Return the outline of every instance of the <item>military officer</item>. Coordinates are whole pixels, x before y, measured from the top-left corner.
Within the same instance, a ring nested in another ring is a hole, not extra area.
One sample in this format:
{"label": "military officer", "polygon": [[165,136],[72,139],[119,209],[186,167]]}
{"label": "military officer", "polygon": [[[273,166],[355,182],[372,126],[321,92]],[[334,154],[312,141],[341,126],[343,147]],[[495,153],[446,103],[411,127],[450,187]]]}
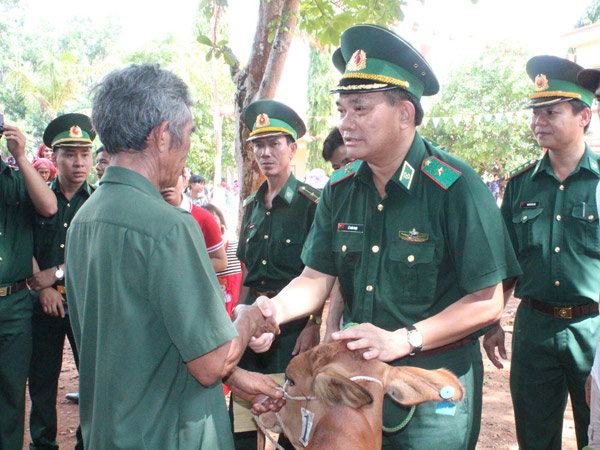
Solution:
{"label": "military officer", "polygon": [[[0,449],[21,450],[24,432],[25,396],[25,388],[30,359],[32,342],[31,331],[32,299],[25,279],[32,275],[33,237],[33,228],[34,212],[46,217],[54,215],[57,209],[55,197],[42,178],[28,161],[25,153],[26,141],[25,137],[19,129],[9,124],[5,124],[3,130],[9,152],[13,155],[20,170],[13,170],[0,159],[0,387]],[[0,126],[0,138],[3,133]]]}
{"label": "military officer", "polygon": [[[454,404],[442,400],[418,406],[405,429],[397,429],[409,412],[386,404],[384,408],[384,424],[390,432],[383,435],[383,448],[423,449],[437,447],[441,441],[450,449],[474,449],[479,434],[483,373],[482,362],[477,337],[480,330],[499,319],[503,303],[501,284],[503,279],[518,275],[520,271],[499,212],[488,189],[471,167],[420,137],[416,130],[423,117],[420,96],[436,94],[440,86],[426,60],[409,44],[390,30],[374,25],[356,25],[342,33],[340,48],[333,55],[334,64],[344,75],[336,88],[341,132],[350,158],[358,160],[333,174],[321,197],[313,226],[301,256],[307,268],[272,300],[262,296],[257,300],[266,316],[273,314],[278,322],[284,322],[305,315],[321,306],[336,276],[340,281],[345,301],[344,322],[358,324],[332,335],[334,340],[349,339],[348,348],[363,352],[363,357],[430,369],[445,367],[457,374],[466,389],[467,401]],[[267,337],[257,338],[256,348],[263,339],[268,346]]]}
{"label": "military officer", "polygon": [[[501,209],[513,245],[523,271],[522,275],[507,285],[521,301],[515,319],[513,336],[510,381],[518,441],[521,449],[561,449],[563,415],[569,393],[573,407],[578,449],[586,445],[590,411],[585,402],[584,386],[591,367],[600,330],[597,301],[600,290],[600,247],[595,191],[600,175],[598,158],[584,141],[584,134],[590,122],[593,92],[577,83],[577,74],[583,69],[573,62],[555,56],[537,56],[528,61],[526,70],[534,85],[527,108],[532,109],[531,128],[539,145],[547,150],[541,159],[532,161],[514,170],[510,175]],[[504,345],[503,330],[498,326],[486,334],[485,345],[490,359],[499,366],[494,347]]]}
{"label": "military officer", "polygon": [[[600,448],[600,346],[597,344],[595,358],[591,373],[587,380],[586,391],[586,395],[590,409],[590,425],[588,431],[588,448],[592,449],[596,449]],[[578,83],[588,90],[595,92],[597,111],[600,119],[600,69],[587,69],[580,71],[577,77]],[[596,188],[596,204],[598,208],[598,213],[600,217],[600,182]]]}
{"label": "military officer", "polygon": [[[320,193],[309,185],[297,180],[291,171],[291,161],[297,149],[297,141],[306,131],[303,121],[291,108],[279,102],[271,100],[259,100],[249,105],[244,112],[244,121],[251,131],[249,140],[253,145],[255,157],[266,179],[259,189],[244,201],[244,211],[237,253],[237,257],[244,263],[243,288],[240,297],[249,305],[260,295],[273,296],[292,279],[301,273],[304,266],[299,256],[313,220]],[[319,335],[320,316],[314,315],[311,320],[299,319],[281,327],[281,335],[269,352],[258,355],[248,349],[240,362],[240,367],[263,373],[283,373],[293,354],[309,349],[318,343]],[[250,449],[256,447],[256,433],[236,433],[236,448]]]}
{"label": "military officer", "polygon": [[[50,187],[57,199],[58,211],[52,218],[36,217],[34,229],[34,254],[40,270],[30,279],[30,284],[39,294],[39,301],[34,303],[33,322],[33,348],[29,376],[29,390],[32,403],[30,417],[31,449],[44,449],[57,448],[56,440],[57,426],[56,405],[58,382],[60,374],[65,335],[69,340],[77,366],[78,356],[69,319],[64,278],[65,272],[65,251],[66,233],[75,214],[95,189],[85,181],[90,173],[93,160],[92,143],[95,137],[90,118],[82,114],[66,114],[56,118],[47,126],[43,137],[45,144],[53,149],[53,158],[58,168],[58,175]],[[79,429],[76,448],[84,448]]]}

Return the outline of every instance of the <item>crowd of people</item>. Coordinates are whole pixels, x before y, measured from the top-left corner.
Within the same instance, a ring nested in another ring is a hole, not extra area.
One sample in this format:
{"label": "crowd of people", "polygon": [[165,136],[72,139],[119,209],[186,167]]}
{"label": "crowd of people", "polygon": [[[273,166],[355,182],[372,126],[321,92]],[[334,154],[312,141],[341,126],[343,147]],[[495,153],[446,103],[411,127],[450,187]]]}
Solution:
{"label": "crowd of people", "polygon": [[[483,368],[479,337],[490,360],[499,368],[506,353],[500,318],[506,301],[514,294],[521,301],[515,318],[510,383],[520,449],[561,449],[563,415],[568,395],[572,402],[578,448],[600,449],[600,364],[596,350],[600,334],[598,303],[600,291],[600,159],[585,142],[594,99],[600,99],[600,69],[586,69],[564,58],[537,55],[526,64],[533,86],[525,107],[532,110],[531,129],[544,155],[518,168],[488,187],[470,166],[418,135],[424,114],[420,98],[436,94],[440,87],[431,67],[419,52],[394,32],[375,25],[355,25],[344,32],[332,62],[342,75],[333,92],[341,120],[325,141],[322,157],[337,169],[321,190],[295,178],[290,163],[307,128],[298,113],[284,103],[262,99],[252,102],[242,114],[253,153],[266,181],[242,203],[243,215],[238,240],[227,236],[227,217],[215,204],[227,204],[226,186],[216,186],[211,196],[204,179],[185,168],[193,125],[189,89],[178,76],[153,64],[135,65],[109,73],[92,89],[92,117],[74,113],[59,116],[45,127],[44,145],[33,164],[25,158],[25,135],[7,120],[2,131],[16,168],[0,162],[0,449],[22,449],[26,381],[29,386],[31,449],[57,448],[56,396],[65,336],[70,343],[79,372],[79,420],[76,449],[256,449],[257,435],[239,422],[241,402],[231,401],[227,410],[223,387],[250,404],[253,414],[282,408],[284,392],[268,374],[282,373],[293,356],[318,344],[324,303],[331,300],[325,340],[346,340],[348,349],[393,365],[452,370],[464,387],[465,399],[458,403],[428,402],[413,410],[385,402],[383,425],[409,424],[383,436],[382,448],[431,449],[443,444],[451,450],[475,449],[481,425]],[[99,185],[86,182],[95,158]],[[103,146],[92,154],[96,133]],[[501,207],[495,203],[505,185]],[[283,435],[278,444],[291,448]]]}

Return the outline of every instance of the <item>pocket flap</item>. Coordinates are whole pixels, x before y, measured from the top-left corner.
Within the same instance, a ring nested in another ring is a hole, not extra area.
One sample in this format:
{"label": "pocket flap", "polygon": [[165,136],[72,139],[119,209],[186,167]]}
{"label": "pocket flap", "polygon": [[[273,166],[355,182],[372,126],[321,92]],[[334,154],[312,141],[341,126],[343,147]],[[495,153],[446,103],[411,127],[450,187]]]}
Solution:
{"label": "pocket flap", "polygon": [[525,223],[539,216],[542,212],[544,208],[538,208],[534,209],[528,209],[520,211],[514,215],[513,214],[512,222],[516,224],[517,223]]}

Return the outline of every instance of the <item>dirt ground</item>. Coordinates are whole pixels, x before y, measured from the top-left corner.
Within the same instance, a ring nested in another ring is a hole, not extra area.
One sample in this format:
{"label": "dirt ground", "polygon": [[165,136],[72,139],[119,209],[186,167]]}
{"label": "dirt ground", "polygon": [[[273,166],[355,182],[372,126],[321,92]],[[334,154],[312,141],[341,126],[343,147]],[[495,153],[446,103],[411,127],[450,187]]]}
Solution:
{"label": "dirt ground", "polygon": [[[509,374],[510,362],[505,362],[505,368],[501,370],[496,369],[484,356],[485,373],[483,393],[483,414],[481,431],[477,450],[518,450],[514,428],[514,420],[510,398],[508,374]],[[58,435],[57,440],[62,450],[70,450],[74,448],[75,442],[75,433],[78,423],[78,406],[68,402],[65,398],[66,393],[77,392],[78,386],[78,374],[73,361],[71,350],[67,341],[65,346],[63,367],[59,382],[57,403],[58,415]],[[563,432],[563,450],[577,450],[571,407],[569,403],[565,417]],[[507,340],[506,344],[510,359],[510,340],[512,336],[512,326],[518,301],[514,299],[508,303],[502,322],[506,332]],[[28,448],[30,442],[28,424],[29,399],[27,405],[25,443],[24,448]]]}

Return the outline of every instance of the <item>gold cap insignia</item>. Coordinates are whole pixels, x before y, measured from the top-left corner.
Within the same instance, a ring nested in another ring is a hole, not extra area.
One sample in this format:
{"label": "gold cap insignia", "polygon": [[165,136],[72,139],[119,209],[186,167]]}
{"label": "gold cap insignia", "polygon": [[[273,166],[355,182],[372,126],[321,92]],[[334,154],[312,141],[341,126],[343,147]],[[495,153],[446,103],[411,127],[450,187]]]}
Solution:
{"label": "gold cap insignia", "polygon": [[79,126],[75,125],[76,126],[72,126],[69,131],[69,137],[78,138],[82,137],[82,132]]}
{"label": "gold cap insignia", "polygon": [[549,87],[548,79],[547,79],[546,75],[542,74],[538,74],[536,77],[535,82],[535,91],[543,91],[548,89]]}
{"label": "gold cap insignia", "polygon": [[352,56],[348,62],[346,66],[346,70],[351,71],[357,71],[365,69],[367,65],[367,57],[365,51],[359,49],[354,52]]}
{"label": "gold cap insignia", "polygon": [[262,113],[257,116],[256,121],[256,127],[259,128],[265,127],[270,125],[270,123],[268,115],[264,113]]}

